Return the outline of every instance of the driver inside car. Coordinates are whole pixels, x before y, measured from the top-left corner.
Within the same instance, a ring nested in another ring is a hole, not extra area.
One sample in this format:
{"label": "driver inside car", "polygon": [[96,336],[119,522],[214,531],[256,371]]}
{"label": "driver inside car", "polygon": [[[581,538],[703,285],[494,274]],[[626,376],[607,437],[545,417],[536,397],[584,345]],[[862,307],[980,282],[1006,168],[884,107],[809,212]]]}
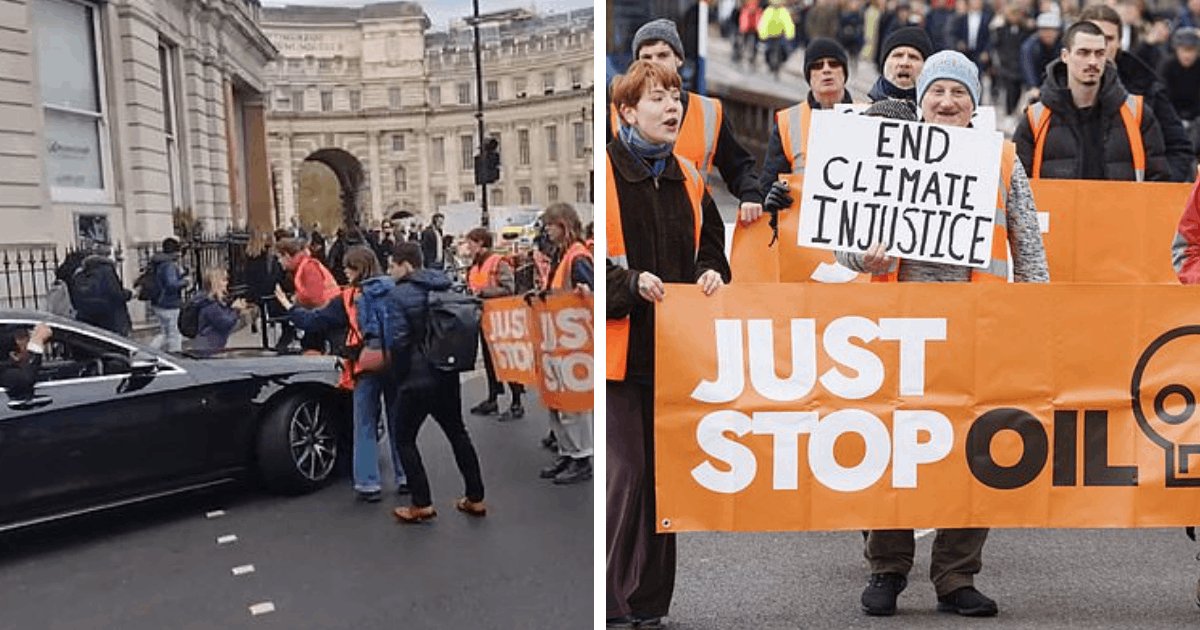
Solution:
{"label": "driver inside car", "polygon": [[50,327],[44,323],[40,323],[31,330],[21,327],[15,329],[3,339],[4,358],[0,363],[0,386],[6,388],[10,400],[27,400],[32,398],[44,352],[44,345],[50,338],[52,334]]}

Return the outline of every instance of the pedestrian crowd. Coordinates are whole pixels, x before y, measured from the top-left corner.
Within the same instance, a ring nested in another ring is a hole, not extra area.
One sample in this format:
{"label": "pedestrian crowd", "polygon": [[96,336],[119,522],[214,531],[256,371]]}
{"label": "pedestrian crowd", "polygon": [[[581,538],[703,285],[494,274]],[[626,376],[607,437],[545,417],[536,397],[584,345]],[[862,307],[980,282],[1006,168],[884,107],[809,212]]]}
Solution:
{"label": "pedestrian crowd", "polygon": [[[942,0],[928,5],[908,0],[879,0],[863,6],[853,0],[820,0],[803,6],[780,0],[719,3],[717,16],[724,34],[735,40],[734,56],[751,64],[764,41],[769,54],[802,54],[808,97],[775,113],[760,165],[740,143],[721,100],[685,91],[678,73],[686,57],[675,23],[660,18],[642,25],[632,37],[633,63],[610,83],[606,166],[607,286],[606,615],[608,628],[658,628],[669,611],[675,580],[675,535],[656,533],[654,463],[655,303],[663,301],[669,283],[695,283],[711,296],[737,277],[726,257],[724,223],[709,190],[709,175],[715,167],[737,204],[738,228],[766,219],[778,238],[778,218],[799,193],[781,181],[782,176],[804,174],[812,112],[859,102],[864,114],[950,127],[971,127],[980,104],[1003,102],[1020,119],[1012,139],[994,159],[1000,178],[991,264],[983,269],[897,259],[878,241],[863,253],[837,252],[837,262],[878,282],[1049,282],[1049,273],[1030,182],[1041,178],[1189,182],[1196,179],[1196,143],[1191,139],[1200,87],[1167,86],[1163,77],[1187,75],[1195,64],[1200,36],[1200,0],[1183,5],[1127,2],[1081,6],[1071,1]],[[995,616],[1000,606],[975,587],[988,529],[940,529],[934,539],[930,572],[938,610],[968,616]],[[893,616],[913,563],[914,535],[911,530],[864,531],[864,553],[870,573],[860,603],[867,615]],[[1181,281],[1200,282],[1200,187],[1185,208],[1173,254]],[[851,94],[846,83],[861,59],[878,64],[881,74],[867,94]]]}

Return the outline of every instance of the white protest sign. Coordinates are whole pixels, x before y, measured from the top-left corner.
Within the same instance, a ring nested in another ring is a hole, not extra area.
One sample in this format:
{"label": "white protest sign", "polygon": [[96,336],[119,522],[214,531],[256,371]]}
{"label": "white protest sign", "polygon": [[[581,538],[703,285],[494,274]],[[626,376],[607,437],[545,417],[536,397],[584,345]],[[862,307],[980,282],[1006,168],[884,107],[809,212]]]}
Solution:
{"label": "white protest sign", "polygon": [[[996,115],[995,108],[991,106],[978,106],[972,116],[971,121],[972,129],[997,130]],[[838,103],[833,106],[833,111],[841,113],[856,113],[860,114],[871,106],[867,103]]]}
{"label": "white protest sign", "polygon": [[997,132],[860,116],[844,116],[831,111],[814,111],[811,121],[805,179],[801,199],[799,245],[825,249],[864,252],[875,242],[887,243],[889,255],[915,260],[984,268],[990,263],[1002,136]]}

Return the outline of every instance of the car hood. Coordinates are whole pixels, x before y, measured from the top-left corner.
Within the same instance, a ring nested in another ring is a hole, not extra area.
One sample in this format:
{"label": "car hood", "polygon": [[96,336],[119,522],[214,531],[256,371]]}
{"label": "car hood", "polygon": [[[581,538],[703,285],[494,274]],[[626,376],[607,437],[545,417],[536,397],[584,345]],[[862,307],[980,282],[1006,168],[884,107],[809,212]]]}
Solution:
{"label": "car hood", "polygon": [[197,363],[226,372],[237,372],[260,377],[283,376],[302,373],[327,374],[336,380],[337,374],[337,363],[335,357],[328,355],[281,355],[269,350],[251,349],[234,349],[223,352],[209,358],[193,359]]}

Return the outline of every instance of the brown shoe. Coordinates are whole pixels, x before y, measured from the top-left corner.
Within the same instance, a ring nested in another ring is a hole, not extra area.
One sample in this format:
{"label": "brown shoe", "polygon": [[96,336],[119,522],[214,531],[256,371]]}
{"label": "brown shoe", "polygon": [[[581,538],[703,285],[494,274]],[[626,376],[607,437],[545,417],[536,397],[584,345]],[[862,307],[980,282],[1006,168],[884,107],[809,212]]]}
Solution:
{"label": "brown shoe", "polygon": [[393,515],[398,521],[406,523],[417,523],[432,519],[437,515],[436,509],[432,506],[421,507],[409,506],[403,506],[393,509]]}
{"label": "brown shoe", "polygon": [[483,501],[473,502],[466,497],[462,497],[455,504],[456,509],[467,514],[478,517],[484,517],[487,513],[487,507]]}

